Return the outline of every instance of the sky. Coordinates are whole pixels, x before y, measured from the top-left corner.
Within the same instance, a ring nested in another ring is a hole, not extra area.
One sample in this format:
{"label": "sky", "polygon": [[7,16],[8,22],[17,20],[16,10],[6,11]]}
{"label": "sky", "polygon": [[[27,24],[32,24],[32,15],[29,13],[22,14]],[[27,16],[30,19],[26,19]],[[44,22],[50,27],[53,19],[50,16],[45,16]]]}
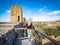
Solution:
{"label": "sky", "polygon": [[33,21],[53,21],[60,20],[60,0],[0,0],[0,22],[10,22],[10,8],[12,5],[16,5],[16,4],[22,7],[22,9],[23,17],[24,17],[28,20],[30,17],[32,20]]}

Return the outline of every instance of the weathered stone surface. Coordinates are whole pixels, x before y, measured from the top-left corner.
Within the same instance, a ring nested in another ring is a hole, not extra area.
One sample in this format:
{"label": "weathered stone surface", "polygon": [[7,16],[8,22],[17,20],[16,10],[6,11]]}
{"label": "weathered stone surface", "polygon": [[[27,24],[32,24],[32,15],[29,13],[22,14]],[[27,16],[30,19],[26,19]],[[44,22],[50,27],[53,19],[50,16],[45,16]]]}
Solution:
{"label": "weathered stone surface", "polygon": [[11,22],[15,23],[20,22],[24,21],[23,20],[22,9],[23,8],[17,5],[13,5],[12,7],[11,5],[11,14],[10,12],[11,15],[10,16]]}

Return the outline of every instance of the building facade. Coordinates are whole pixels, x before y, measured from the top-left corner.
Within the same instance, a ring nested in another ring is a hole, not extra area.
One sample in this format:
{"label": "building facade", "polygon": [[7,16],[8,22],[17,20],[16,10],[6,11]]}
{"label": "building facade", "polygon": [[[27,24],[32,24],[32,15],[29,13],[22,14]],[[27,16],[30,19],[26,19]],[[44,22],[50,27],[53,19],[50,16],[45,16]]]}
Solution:
{"label": "building facade", "polygon": [[12,5],[14,6],[11,6],[10,18],[11,22],[15,23],[19,22],[23,22],[23,16],[22,11],[22,7],[21,7],[17,5]]}

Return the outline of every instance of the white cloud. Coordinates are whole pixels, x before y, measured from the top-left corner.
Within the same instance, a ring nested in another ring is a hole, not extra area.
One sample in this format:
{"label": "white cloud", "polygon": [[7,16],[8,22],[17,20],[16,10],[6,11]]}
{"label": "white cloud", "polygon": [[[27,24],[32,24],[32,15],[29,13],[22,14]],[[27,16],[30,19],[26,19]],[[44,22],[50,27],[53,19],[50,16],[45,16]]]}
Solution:
{"label": "white cloud", "polygon": [[60,18],[59,16],[53,16],[41,15],[42,16],[38,15],[33,16],[31,17],[32,19],[32,21],[52,21],[59,20]]}
{"label": "white cloud", "polygon": [[38,11],[40,12],[44,11],[47,7],[46,6],[44,7],[39,9]]}
{"label": "white cloud", "polygon": [[0,18],[0,22],[10,22],[10,12],[11,11],[7,10],[2,14],[1,14]]}
{"label": "white cloud", "polygon": [[6,10],[7,13],[10,13],[10,10]]}
{"label": "white cloud", "polygon": [[[52,21],[59,20],[60,18],[60,10],[52,11],[48,11],[50,12],[46,11],[46,7],[45,7],[38,9],[34,15],[34,11],[31,15],[31,12],[29,12],[29,17],[26,13],[27,16],[26,17],[27,19],[31,17],[32,19],[32,21]],[[32,10],[31,9],[31,11],[32,11]],[[59,15],[58,16],[58,14],[59,14]]]}
{"label": "white cloud", "polygon": [[46,10],[44,10],[48,7],[45,6],[45,7],[38,9],[38,11],[41,15],[42,14],[46,13]]}
{"label": "white cloud", "polygon": [[31,9],[30,9],[25,13],[29,14],[31,11]]}
{"label": "white cloud", "polygon": [[[27,18],[26,19],[32,18],[32,21],[52,21],[59,20],[60,18],[60,10],[52,11],[48,12],[47,10],[46,12],[46,7],[42,7],[44,8],[41,8],[35,11],[33,11],[30,9],[24,10],[26,11],[22,10],[24,11],[23,16]],[[3,13],[0,17],[0,22],[3,22],[1,21],[5,22],[9,22],[10,20],[10,10],[6,10],[5,13]],[[58,16],[58,14],[59,14],[59,15]]]}
{"label": "white cloud", "polygon": [[55,15],[60,14],[60,10],[56,10],[58,11],[53,11],[47,14],[50,15]]}
{"label": "white cloud", "polygon": [[2,18],[1,17],[0,22],[10,22],[9,18]]}

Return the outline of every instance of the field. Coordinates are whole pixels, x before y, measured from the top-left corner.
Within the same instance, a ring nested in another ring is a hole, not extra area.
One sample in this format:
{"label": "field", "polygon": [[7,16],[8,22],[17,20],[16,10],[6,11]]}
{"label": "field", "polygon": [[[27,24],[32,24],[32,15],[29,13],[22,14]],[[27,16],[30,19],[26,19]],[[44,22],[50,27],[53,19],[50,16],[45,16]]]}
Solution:
{"label": "field", "polygon": [[[45,24],[35,23],[37,24],[33,24],[35,28],[41,32],[42,32],[55,39],[60,41],[59,39],[60,39],[60,30],[60,26],[56,25],[58,26],[48,26]],[[43,45],[54,45],[52,42],[43,36],[42,37],[42,41]],[[59,37],[59,38],[58,38],[58,37]]]}

